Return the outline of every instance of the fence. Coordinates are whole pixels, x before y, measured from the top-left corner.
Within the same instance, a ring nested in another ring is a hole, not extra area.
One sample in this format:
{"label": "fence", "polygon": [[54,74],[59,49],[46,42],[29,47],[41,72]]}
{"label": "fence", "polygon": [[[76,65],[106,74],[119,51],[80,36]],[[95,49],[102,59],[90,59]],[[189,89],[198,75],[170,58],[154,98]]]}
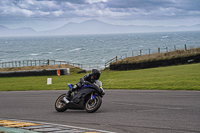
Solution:
{"label": "fence", "polygon": [[47,59],[49,60],[31,60],[21,61],[5,62],[0,63],[0,68],[15,67],[19,67],[30,66],[34,66],[49,65],[55,65],[68,64],[76,67],[80,67],[82,65],[77,63],[72,63],[63,61],[51,60]]}
{"label": "fence", "polygon": [[110,63],[114,62],[118,60],[117,57],[117,56],[113,58],[112,59],[105,63],[105,68],[109,66],[110,64]]}
{"label": "fence", "polygon": [[160,60],[154,61],[137,63],[121,64],[116,64],[110,65],[110,70],[116,70],[120,71],[123,70],[133,70],[138,69],[151,68],[163,66],[168,66],[182,64],[199,63],[200,61],[200,54],[197,54],[197,55],[186,57],[173,58],[173,59]]}
{"label": "fence", "polygon": [[[169,48],[167,47],[161,49],[163,49],[162,52],[160,47],[158,47],[157,51],[151,49],[147,49],[133,50],[131,52],[131,56],[128,56],[128,55],[127,53],[121,56],[117,56],[113,58],[107,62],[105,64],[105,68],[109,66],[112,62],[118,61],[124,59],[128,57],[140,56],[147,54],[149,54],[149,55],[153,53],[169,52],[170,51]],[[188,49],[186,43],[182,49],[188,50],[189,48]],[[171,51],[176,51],[177,49],[176,45],[174,45],[173,49]],[[136,55],[135,53],[140,53]],[[129,54],[130,55],[130,52]]]}
{"label": "fence", "polygon": [[84,64],[72,63],[64,61],[53,60],[49,60],[50,59],[46,60],[31,60],[21,61],[5,62],[0,63],[0,68],[4,68],[17,67],[32,66],[36,66],[49,65],[59,65],[66,64],[73,65],[71,66],[82,68],[80,69],[90,70],[94,68],[96,68],[102,70],[104,69],[105,64],[103,63],[94,63]]}
{"label": "fence", "polygon": [[[133,50],[131,52],[131,56],[128,56],[128,54],[125,54],[119,57],[122,59],[129,57],[137,56],[140,55],[141,56],[142,55],[149,54],[149,55],[153,53],[154,53],[169,52],[170,50],[168,47],[165,47],[161,49],[159,46],[157,50],[156,49],[152,50],[154,49],[147,49]],[[177,49],[176,45],[175,44],[173,48],[171,48],[171,52],[172,51],[176,51]],[[188,49],[186,43],[182,49],[188,50],[186,49]]]}

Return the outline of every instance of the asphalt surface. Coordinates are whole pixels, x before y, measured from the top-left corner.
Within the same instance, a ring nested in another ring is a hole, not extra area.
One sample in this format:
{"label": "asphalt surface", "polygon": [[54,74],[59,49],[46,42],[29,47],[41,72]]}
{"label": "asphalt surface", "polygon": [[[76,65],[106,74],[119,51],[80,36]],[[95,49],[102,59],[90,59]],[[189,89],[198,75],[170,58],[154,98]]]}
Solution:
{"label": "asphalt surface", "polygon": [[120,133],[200,133],[200,91],[166,91],[144,90],[105,90],[106,94],[103,99],[102,105],[98,111],[94,113],[87,113],[83,110],[68,110],[62,113],[56,112],[54,105],[55,101],[60,94],[67,92],[63,90],[55,90],[53,91],[28,91],[6,92],[0,92],[0,118],[11,119],[15,119],[35,121],[45,122],[57,124],[67,125],[110,131]]}

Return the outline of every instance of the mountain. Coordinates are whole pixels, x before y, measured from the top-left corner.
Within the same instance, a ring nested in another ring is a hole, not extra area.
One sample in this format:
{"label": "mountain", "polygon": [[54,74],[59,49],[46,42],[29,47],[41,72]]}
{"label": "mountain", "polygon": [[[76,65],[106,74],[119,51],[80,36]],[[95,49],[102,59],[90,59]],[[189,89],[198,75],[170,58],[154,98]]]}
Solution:
{"label": "mountain", "polygon": [[127,25],[129,26],[121,25],[114,25],[102,22],[95,19],[91,20],[90,20],[80,23],[69,23],[57,29],[41,32],[39,33],[42,35],[68,35],[87,34],[105,34],[124,33],[133,33],[152,32],[164,32],[181,31],[200,31],[200,23],[199,25],[189,26],[169,27],[159,26],[143,26]]}
{"label": "mountain", "polygon": [[151,32],[164,32],[183,31],[200,31],[200,24],[192,26],[182,26],[174,27],[154,26],[145,26],[125,25],[114,25],[102,22],[95,19],[93,19],[80,23],[75,23],[71,22],[66,24],[59,28],[51,30],[46,31],[38,32],[30,28],[26,27],[15,29],[10,29],[4,26],[1,26],[0,24],[0,36],[25,36],[44,35],[71,35],[90,34],[105,34],[124,33],[132,33]]}
{"label": "mountain", "polygon": [[14,29],[10,29],[4,26],[1,26],[0,24],[0,36],[30,36],[37,35],[37,32],[31,28],[27,27],[25,27]]}
{"label": "mountain", "polygon": [[66,24],[63,26],[57,29],[41,32],[42,34],[46,34],[51,35],[55,34],[55,33],[59,35],[63,35],[68,34],[66,35],[73,34],[71,35],[78,34],[103,34],[114,33],[112,28],[111,30],[111,27],[114,25],[109,24],[96,20],[88,20],[90,21],[86,21],[81,23],[70,23]]}

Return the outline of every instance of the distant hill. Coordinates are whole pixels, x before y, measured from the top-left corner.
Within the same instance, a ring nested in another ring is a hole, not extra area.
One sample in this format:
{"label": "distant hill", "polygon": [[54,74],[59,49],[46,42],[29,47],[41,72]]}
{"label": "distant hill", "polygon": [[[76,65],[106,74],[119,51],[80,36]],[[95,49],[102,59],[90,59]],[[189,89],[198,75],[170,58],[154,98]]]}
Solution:
{"label": "distant hill", "polygon": [[114,25],[106,23],[93,19],[94,20],[90,20],[80,23],[69,23],[57,29],[41,32],[43,34],[53,35],[54,34],[64,35],[67,34],[67,35],[72,34],[104,34],[123,33],[133,33],[150,32],[161,32],[180,31],[195,31],[200,30],[200,23],[199,25],[191,26],[185,26],[173,27],[155,26],[143,26],[127,25],[129,26],[121,25]]}
{"label": "distant hill", "polygon": [[200,31],[200,24],[192,26],[182,26],[174,27],[154,26],[147,26],[123,25],[114,25],[102,22],[95,19],[91,20],[90,20],[80,23],[71,23],[73,22],[68,23],[61,27],[53,30],[38,32],[30,28],[26,27],[15,29],[10,29],[4,26],[1,26],[0,24],[0,36],[24,36],[43,35],[69,35],[88,34],[105,34],[124,33],[132,33],[151,32],[163,32],[182,31]]}
{"label": "distant hill", "polygon": [[14,29],[10,29],[4,26],[1,26],[0,24],[0,36],[31,36],[39,34],[34,30],[31,28],[25,27]]}

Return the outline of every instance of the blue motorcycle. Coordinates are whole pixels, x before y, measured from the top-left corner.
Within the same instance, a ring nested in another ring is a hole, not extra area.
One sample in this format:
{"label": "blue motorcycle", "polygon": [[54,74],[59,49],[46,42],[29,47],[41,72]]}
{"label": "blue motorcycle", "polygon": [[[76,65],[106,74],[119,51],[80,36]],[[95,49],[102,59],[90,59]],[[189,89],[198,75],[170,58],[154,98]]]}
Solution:
{"label": "blue motorcycle", "polygon": [[[63,112],[67,110],[68,109],[77,109],[86,110],[86,112],[91,113],[92,113],[98,110],[100,107],[102,103],[102,98],[105,93],[102,87],[102,82],[98,80],[94,83],[89,85],[83,85],[79,90],[72,92],[69,103],[67,103],[62,99],[67,96],[65,95],[67,94],[63,94],[58,97],[55,103],[55,109],[59,112]],[[71,83],[70,85],[69,83],[68,86],[71,90],[72,86]]]}

